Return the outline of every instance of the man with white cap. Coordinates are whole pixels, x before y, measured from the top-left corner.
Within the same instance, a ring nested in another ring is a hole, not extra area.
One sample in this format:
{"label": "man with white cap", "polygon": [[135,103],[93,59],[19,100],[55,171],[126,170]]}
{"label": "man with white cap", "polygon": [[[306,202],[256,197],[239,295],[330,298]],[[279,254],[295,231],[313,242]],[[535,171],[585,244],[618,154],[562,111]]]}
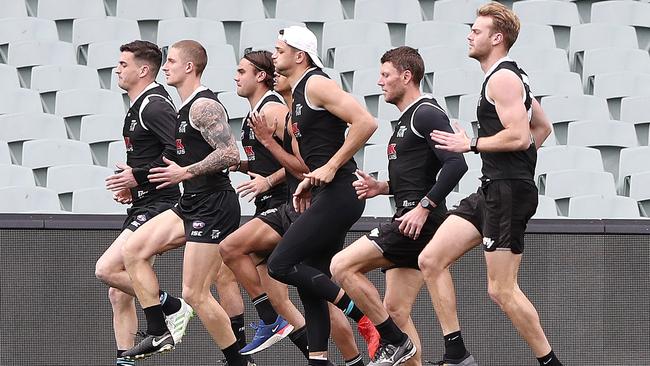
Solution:
{"label": "man with white cap", "polygon": [[354,153],[362,147],[377,127],[375,120],[350,94],[346,93],[320,69],[324,67],[317,53],[317,41],[313,33],[304,27],[293,26],[280,30],[273,59],[277,72],[287,77],[293,89],[292,116],[292,131],[297,141],[302,156],[309,170],[294,193],[294,208],[302,213],[288,230],[268,260],[268,271],[273,278],[296,287],[302,300],[305,311],[309,344],[309,365],[316,366],[328,365],[327,350],[330,328],[327,302],[332,303],[357,322],[363,318],[363,314],[338,285],[331,281],[329,269],[331,258],[342,249],[347,232],[362,214],[365,203],[357,199],[352,183],[356,180],[355,171],[357,167],[353,157]]}

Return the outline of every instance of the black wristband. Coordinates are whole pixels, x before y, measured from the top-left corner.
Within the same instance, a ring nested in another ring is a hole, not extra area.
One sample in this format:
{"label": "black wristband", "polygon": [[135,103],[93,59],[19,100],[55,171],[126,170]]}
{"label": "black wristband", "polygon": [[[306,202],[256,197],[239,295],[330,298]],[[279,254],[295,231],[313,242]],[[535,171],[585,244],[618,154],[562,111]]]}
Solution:
{"label": "black wristband", "polygon": [[472,138],[470,142],[470,151],[474,152],[476,154],[480,153],[479,152],[477,148],[478,138],[479,137],[474,137],[476,138]]}

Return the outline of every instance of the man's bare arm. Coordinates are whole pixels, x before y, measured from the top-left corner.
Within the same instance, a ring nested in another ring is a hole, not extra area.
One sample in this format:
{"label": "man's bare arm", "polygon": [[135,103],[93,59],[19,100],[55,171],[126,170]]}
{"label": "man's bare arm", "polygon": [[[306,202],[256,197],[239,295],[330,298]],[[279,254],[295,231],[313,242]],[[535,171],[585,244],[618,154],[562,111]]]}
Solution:
{"label": "man's bare arm", "polygon": [[200,98],[192,104],[190,111],[190,120],[194,127],[198,129],[204,138],[215,150],[202,160],[188,167],[188,172],[193,176],[201,175],[220,171],[239,163],[239,153],[227,119],[225,110],[221,104],[214,100],[206,98]]}

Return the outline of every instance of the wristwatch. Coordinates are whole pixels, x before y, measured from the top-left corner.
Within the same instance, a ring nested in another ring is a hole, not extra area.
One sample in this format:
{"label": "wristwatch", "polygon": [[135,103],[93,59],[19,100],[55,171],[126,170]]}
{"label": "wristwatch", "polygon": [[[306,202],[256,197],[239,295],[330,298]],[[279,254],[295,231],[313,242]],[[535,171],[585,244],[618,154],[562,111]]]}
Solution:
{"label": "wristwatch", "polygon": [[425,196],[420,201],[420,205],[424,208],[428,210],[432,210],[434,208],[434,204]]}
{"label": "wristwatch", "polygon": [[479,152],[477,148],[478,137],[474,137],[476,138],[472,138],[470,142],[470,151],[474,152],[476,154],[480,153]]}

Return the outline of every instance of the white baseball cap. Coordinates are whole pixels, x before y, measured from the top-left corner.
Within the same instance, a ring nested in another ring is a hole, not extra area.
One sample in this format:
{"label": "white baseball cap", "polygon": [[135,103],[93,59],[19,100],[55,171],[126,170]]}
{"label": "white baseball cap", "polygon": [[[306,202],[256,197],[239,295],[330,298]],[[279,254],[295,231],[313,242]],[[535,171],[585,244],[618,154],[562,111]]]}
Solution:
{"label": "white baseball cap", "polygon": [[291,27],[284,28],[279,31],[278,39],[299,50],[307,53],[315,65],[320,68],[325,68],[319,57],[317,51],[317,40],[315,35],[308,28],[300,26],[289,26]]}

